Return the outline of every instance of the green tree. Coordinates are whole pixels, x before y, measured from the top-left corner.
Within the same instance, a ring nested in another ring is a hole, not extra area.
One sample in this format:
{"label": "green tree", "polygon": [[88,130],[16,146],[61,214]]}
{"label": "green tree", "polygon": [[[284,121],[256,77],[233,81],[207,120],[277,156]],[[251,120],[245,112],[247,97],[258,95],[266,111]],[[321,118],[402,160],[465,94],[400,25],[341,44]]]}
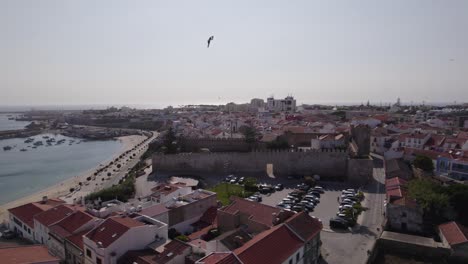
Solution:
{"label": "green tree", "polygon": [[424,171],[431,172],[434,170],[434,166],[432,161],[429,157],[420,155],[417,155],[413,163],[413,165],[417,168],[421,169]]}
{"label": "green tree", "polygon": [[258,133],[254,126],[249,126],[245,128],[243,132],[244,136],[246,142],[250,144],[254,144],[257,141]]}
{"label": "green tree", "polygon": [[424,211],[425,215],[435,220],[436,224],[437,223],[443,222],[442,213],[449,205],[449,196],[443,192],[443,187],[427,179],[416,179],[408,182],[408,189],[410,197],[416,200],[418,204]]}
{"label": "green tree", "polygon": [[257,187],[257,179],[252,177],[247,177],[244,182],[244,189],[249,192],[256,192],[258,188]]}
{"label": "green tree", "polygon": [[288,149],[289,147],[289,146],[288,142],[284,136],[277,136],[275,140],[267,143],[267,148],[270,149]]}
{"label": "green tree", "polygon": [[170,127],[164,136],[163,143],[163,150],[164,154],[173,154],[177,153],[177,138],[174,131],[172,127]]}

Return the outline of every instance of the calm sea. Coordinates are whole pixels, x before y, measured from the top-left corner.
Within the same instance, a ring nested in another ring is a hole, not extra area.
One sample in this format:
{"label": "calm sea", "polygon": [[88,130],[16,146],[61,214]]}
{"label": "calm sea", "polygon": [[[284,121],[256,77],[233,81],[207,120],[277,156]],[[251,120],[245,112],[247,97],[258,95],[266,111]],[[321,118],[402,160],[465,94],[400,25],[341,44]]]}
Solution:
{"label": "calm sea", "polygon": [[21,121],[9,120],[9,118],[13,118],[17,116],[19,114],[0,114],[0,131],[11,130],[21,129],[31,123],[27,121]]}
{"label": "calm sea", "polygon": [[[68,178],[79,175],[109,160],[122,149],[123,145],[118,141],[111,140],[107,141],[83,141],[79,139],[67,137],[61,135],[46,134],[34,136],[34,142],[29,143],[25,143],[26,138],[19,138],[0,140],[0,205],[42,190]],[[15,127],[9,122],[17,122],[6,119],[6,122],[2,117],[0,125],[0,130],[8,130],[4,127]],[[55,138],[55,142],[48,146],[44,137]],[[44,145],[33,148],[36,141],[42,141]],[[2,148],[9,145],[12,149],[6,151]],[[64,143],[60,144],[55,143],[62,139],[65,139]],[[18,124],[16,128],[23,126]],[[21,151],[23,149],[27,151]]]}

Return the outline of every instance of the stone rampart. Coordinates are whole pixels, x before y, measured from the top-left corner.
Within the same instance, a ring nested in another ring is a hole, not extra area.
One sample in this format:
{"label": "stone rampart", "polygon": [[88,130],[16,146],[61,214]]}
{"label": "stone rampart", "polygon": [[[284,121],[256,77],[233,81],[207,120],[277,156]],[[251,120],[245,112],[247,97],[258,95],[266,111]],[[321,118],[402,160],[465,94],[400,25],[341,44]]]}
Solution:
{"label": "stone rampart", "polygon": [[194,173],[201,173],[214,172],[226,174],[227,173],[266,173],[266,168],[268,164],[273,164],[273,172],[275,176],[283,176],[296,174],[303,175],[312,175],[316,174],[326,178],[333,178],[346,179],[348,159],[349,156],[346,150],[317,150],[315,151],[301,152],[279,151],[258,151],[242,153],[188,153],[169,155],[155,154],[153,157],[153,170],[167,171],[185,173],[189,172]]}

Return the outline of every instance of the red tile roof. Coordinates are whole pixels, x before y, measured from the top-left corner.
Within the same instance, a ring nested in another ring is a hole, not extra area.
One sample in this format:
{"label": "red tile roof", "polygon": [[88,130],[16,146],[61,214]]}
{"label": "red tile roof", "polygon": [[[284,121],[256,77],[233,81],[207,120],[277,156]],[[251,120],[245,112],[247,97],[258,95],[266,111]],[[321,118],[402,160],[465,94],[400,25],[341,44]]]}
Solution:
{"label": "red tile roof", "polygon": [[0,259],[2,263],[15,264],[38,263],[59,263],[60,259],[53,256],[49,254],[47,247],[40,245],[33,245],[29,246],[23,246],[4,248],[0,248]]}
{"label": "red tile roof", "polygon": [[242,264],[238,258],[231,252],[214,252],[209,255],[197,261],[197,263],[208,264]]}
{"label": "red tile roof", "polygon": [[85,231],[80,232],[67,237],[66,240],[67,240],[78,248],[82,250],[84,249],[83,237],[87,232],[88,234],[89,230],[85,230]]}
{"label": "red tile roof", "polygon": [[391,187],[405,185],[407,184],[407,181],[405,179],[398,177],[393,177],[395,178],[386,179],[385,182],[385,186],[387,187]]}
{"label": "red tile roof", "polygon": [[273,226],[273,214],[278,214],[281,210],[277,208],[270,206],[236,197],[231,197],[232,203],[229,205],[219,210],[232,214],[242,213],[249,216],[250,219],[256,222],[260,223],[269,227]]}
{"label": "red tile roof", "polygon": [[290,218],[284,223],[289,227],[305,241],[309,241],[315,237],[321,231],[323,227],[322,222],[317,219],[312,217],[306,213],[303,212],[296,214]]}
{"label": "red tile roof", "polygon": [[132,218],[126,217],[122,217],[118,216],[116,217],[112,217],[107,219],[100,225],[87,233],[85,236],[97,244],[102,242],[102,247],[106,248],[118,239],[131,228],[134,227],[143,226],[143,223]]}
{"label": "red tile roof", "polygon": [[72,214],[73,210],[66,205],[60,205],[49,209],[34,216],[34,219],[38,222],[47,227],[55,223]]}
{"label": "red tile roof", "polygon": [[457,223],[458,222],[451,221],[453,222],[450,222],[439,225],[439,229],[448,242],[451,246],[459,244],[468,242],[468,228]]}
{"label": "red tile roof", "polygon": [[239,248],[233,251],[244,264],[270,263],[268,264],[283,263],[300,248],[304,245],[303,240],[299,237],[284,224],[281,224],[259,234]]}
{"label": "red tile roof", "polygon": [[14,208],[8,209],[9,212],[22,222],[32,228],[34,228],[34,224],[33,217],[38,214],[44,211],[34,203],[27,203],[29,204],[22,205]]}
{"label": "red tile roof", "polygon": [[27,225],[32,228],[34,228],[34,222],[33,220],[34,216],[55,206],[63,203],[65,202],[59,199],[50,199],[46,202],[35,202],[26,204],[13,208],[7,210],[17,218]]}
{"label": "red tile roof", "polygon": [[80,228],[84,225],[90,221],[91,221],[95,218],[94,217],[85,212],[79,211],[75,211],[75,212],[49,227],[50,232],[58,235],[64,238],[67,237],[76,232],[76,230]]}

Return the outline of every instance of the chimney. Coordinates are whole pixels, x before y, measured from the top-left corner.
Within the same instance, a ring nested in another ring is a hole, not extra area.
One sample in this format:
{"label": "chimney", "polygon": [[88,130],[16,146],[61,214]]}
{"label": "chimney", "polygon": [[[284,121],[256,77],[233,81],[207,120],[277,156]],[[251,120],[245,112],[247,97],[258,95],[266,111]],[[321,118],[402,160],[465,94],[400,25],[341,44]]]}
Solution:
{"label": "chimney", "polygon": [[275,225],[277,224],[278,220],[277,213],[273,212],[275,213],[272,213],[272,224]]}
{"label": "chimney", "polygon": [[42,198],[42,202],[40,203],[44,204],[48,202],[48,197],[47,196],[43,196]]}

